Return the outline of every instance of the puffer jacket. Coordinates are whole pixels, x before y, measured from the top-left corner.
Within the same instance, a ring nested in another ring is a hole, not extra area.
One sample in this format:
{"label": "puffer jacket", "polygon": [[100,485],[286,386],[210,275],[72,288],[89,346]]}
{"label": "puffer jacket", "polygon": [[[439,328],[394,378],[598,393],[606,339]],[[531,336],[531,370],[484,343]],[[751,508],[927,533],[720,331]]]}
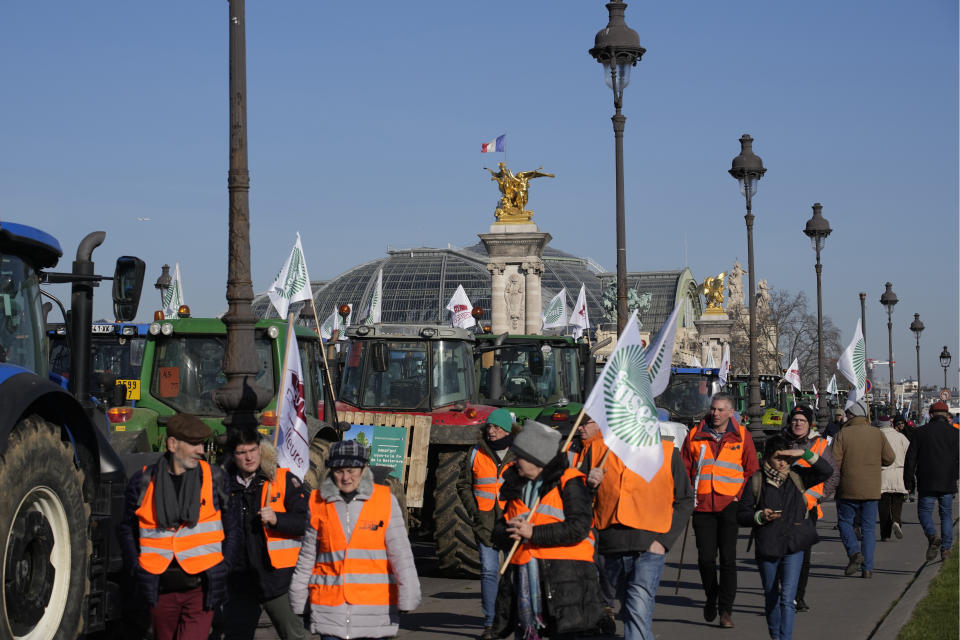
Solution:
{"label": "puffer jacket", "polygon": [[[387,556],[398,591],[396,605],[353,605],[346,603],[336,606],[309,605],[308,587],[316,561],[317,531],[311,523],[307,524],[298,561],[291,580],[289,597],[293,611],[299,614],[309,606],[309,628],[312,633],[343,638],[369,638],[392,637],[398,632],[400,611],[411,611],[420,605],[421,589],[402,513],[395,497],[391,495],[391,510],[385,538]],[[356,522],[365,503],[373,493],[374,482],[371,470],[367,467],[363,472],[356,494],[349,503],[345,501],[328,473],[317,490],[324,501],[334,504],[341,524],[347,523],[344,535],[348,541],[352,533],[352,523]]]}
{"label": "puffer jacket", "polygon": [[896,459],[894,463],[882,467],[881,476],[881,493],[895,493],[906,494],[907,490],[905,486],[904,475],[905,457],[910,444],[908,438],[892,427],[884,427],[879,429],[894,451]]}
{"label": "puffer jacket", "polygon": [[[544,608],[543,619],[547,626],[546,635],[592,630],[603,615],[603,606],[600,595],[597,568],[593,562],[570,560],[533,560],[539,562],[541,602]],[[569,546],[582,541],[589,533],[592,521],[592,500],[584,482],[582,478],[568,481],[562,490],[564,521],[534,527],[531,542],[539,546]],[[494,633],[502,638],[513,633],[517,625],[515,574],[526,565],[510,565],[500,579],[495,607]],[[561,451],[541,472],[542,485],[539,493],[541,497],[559,484],[563,473],[568,467],[567,455]],[[500,495],[504,501],[520,497],[527,481],[519,475],[515,466],[504,473],[504,482]],[[501,517],[496,524],[493,538],[495,545],[508,551],[513,543],[506,531],[506,519]]]}

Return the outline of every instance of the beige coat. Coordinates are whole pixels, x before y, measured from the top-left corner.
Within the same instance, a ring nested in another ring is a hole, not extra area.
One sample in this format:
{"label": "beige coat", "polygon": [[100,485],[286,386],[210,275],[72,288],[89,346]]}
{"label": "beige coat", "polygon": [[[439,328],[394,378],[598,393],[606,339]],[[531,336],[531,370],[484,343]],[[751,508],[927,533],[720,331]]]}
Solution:
{"label": "beige coat", "polygon": [[906,453],[909,446],[909,440],[902,434],[891,426],[879,429],[894,451],[896,458],[895,463],[882,467],[882,493],[907,493],[904,482],[904,465]]}
{"label": "beige coat", "polygon": [[857,416],[848,421],[838,433],[830,448],[840,474],[840,482],[837,494],[838,499],[859,500],[879,500],[882,491],[881,466],[893,464],[896,460],[895,452],[878,428],[874,427],[863,417]]}

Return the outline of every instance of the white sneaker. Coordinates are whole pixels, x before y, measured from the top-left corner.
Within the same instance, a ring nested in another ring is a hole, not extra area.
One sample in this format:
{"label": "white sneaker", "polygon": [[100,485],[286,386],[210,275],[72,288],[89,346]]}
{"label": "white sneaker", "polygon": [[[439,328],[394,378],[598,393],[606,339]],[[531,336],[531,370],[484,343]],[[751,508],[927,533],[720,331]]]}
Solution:
{"label": "white sneaker", "polygon": [[894,536],[898,539],[903,539],[903,532],[900,523],[894,522],[892,528]]}

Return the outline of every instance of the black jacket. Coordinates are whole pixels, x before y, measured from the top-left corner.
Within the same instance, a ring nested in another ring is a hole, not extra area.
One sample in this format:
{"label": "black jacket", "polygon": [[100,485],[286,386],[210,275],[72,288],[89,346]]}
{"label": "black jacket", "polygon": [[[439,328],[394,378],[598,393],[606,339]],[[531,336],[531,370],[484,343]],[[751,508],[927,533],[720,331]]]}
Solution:
{"label": "black jacket", "polygon": [[[788,554],[804,550],[817,541],[815,521],[808,517],[805,499],[793,481],[788,478],[779,488],[767,482],[762,468],[756,473],[760,478],[760,497],[754,495],[754,479],[747,480],[738,508],[737,517],[740,526],[753,527],[756,538],[756,554],[758,558],[769,559],[780,558]],[[812,466],[805,468],[795,467],[790,469],[799,476],[804,487],[808,488],[825,481],[834,471],[830,463],[818,455]],[[780,518],[760,525],[755,520],[756,512],[764,508],[783,511]]]}
{"label": "black jacket", "polygon": [[[596,565],[592,562],[569,560],[539,560],[541,601],[548,635],[592,630],[603,615]],[[592,506],[591,497],[582,478],[567,482],[561,493],[564,509],[564,522],[534,526],[531,541],[539,546],[566,546],[578,543],[589,533],[592,520]],[[495,608],[494,632],[501,638],[514,633],[517,623],[515,584],[515,572],[523,565],[511,565],[500,579]],[[558,485],[568,462],[565,453],[559,453],[542,471],[541,497]],[[504,472],[504,482],[500,495],[503,500],[521,498],[523,486],[528,482],[519,476],[515,466]],[[502,549],[509,550],[513,543],[507,534],[505,518],[499,518],[494,529],[493,542]]]}
{"label": "black jacket", "polygon": [[[493,546],[492,537],[495,521],[502,518],[502,511],[496,503],[491,511],[480,511],[477,506],[476,499],[473,494],[473,477],[471,460],[473,447],[466,454],[456,486],[461,502],[468,514],[473,525],[473,529],[479,542],[489,547]],[[515,458],[514,454],[509,449],[502,460],[490,447],[482,432],[477,446],[496,463],[498,475],[504,466]],[[484,425],[483,430],[487,429]]]}
{"label": "black jacket", "polygon": [[960,474],[960,432],[945,418],[937,417],[916,430],[905,457],[904,478],[906,490],[913,491],[915,487],[920,494],[935,495],[951,494],[957,492],[957,481]]}

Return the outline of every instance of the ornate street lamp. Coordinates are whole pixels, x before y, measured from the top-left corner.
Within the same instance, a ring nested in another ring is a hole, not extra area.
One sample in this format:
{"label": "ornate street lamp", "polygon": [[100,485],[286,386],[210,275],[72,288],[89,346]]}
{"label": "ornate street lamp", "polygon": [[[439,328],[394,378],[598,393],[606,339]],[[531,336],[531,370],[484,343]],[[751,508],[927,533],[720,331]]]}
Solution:
{"label": "ornate street lamp", "polygon": [[890,404],[893,405],[894,364],[892,341],[892,315],[893,307],[898,303],[898,299],[896,295],[892,290],[892,283],[888,282],[885,285],[885,290],[880,299],[880,303],[887,309],[888,317],[889,364],[889,396]]}
{"label": "ornate street lamp", "polygon": [[[824,388],[824,378],[823,363],[824,357],[822,311],[822,297],[821,276],[822,268],[820,258],[820,254],[825,244],[826,239],[832,231],[827,220],[822,217],[822,205],[818,203],[813,203],[813,216],[807,221],[804,232],[810,239],[812,246],[816,253],[816,262],[815,267],[817,283],[817,304],[818,380],[818,389],[821,393]],[[829,410],[824,402],[818,409],[818,424],[826,424],[829,420]]]}
{"label": "ornate street lamp", "polygon": [[740,137],[741,153],[732,160],[732,167],[729,172],[738,182],[746,201],[746,220],[748,246],[749,316],[750,369],[749,388],[749,403],[747,411],[752,431],[759,427],[763,412],[760,403],[757,344],[757,319],[753,238],[753,229],[752,198],[756,192],[758,183],[765,173],[761,158],[754,154],[752,148],[753,139],[748,133]]}
{"label": "ornate street lamp", "polygon": [[944,389],[948,389],[947,382],[947,370],[951,363],[952,357],[948,350],[946,345],[945,345],[939,357],[940,364],[944,371]]}
{"label": "ornate street lamp", "polygon": [[161,296],[165,294],[167,290],[171,285],[172,281],[169,271],[170,267],[167,263],[161,266],[161,274],[157,279],[154,286],[161,292]]}
{"label": "ornate street lamp", "polygon": [[230,142],[228,183],[229,205],[228,273],[226,296],[229,309],[222,318],[227,330],[227,345],[222,369],[228,382],[213,394],[214,400],[226,415],[224,422],[228,429],[257,424],[256,413],[269,402],[270,392],[255,383],[259,368],[254,337],[256,318],[252,311],[253,292],[250,268],[249,203],[249,176],[247,154],[246,111],[245,16],[245,0],[229,0],[229,96]]}
{"label": "ornate street lamp", "polygon": [[616,181],[616,232],[617,254],[617,335],[621,334],[627,320],[627,289],[625,235],[623,148],[623,135],[626,117],[621,113],[623,91],[629,82],[631,68],[640,60],[645,50],[640,44],[638,34],[626,25],[624,15],[627,4],[618,0],[605,4],[609,14],[608,25],[596,34],[595,45],[589,52],[603,67],[605,84],[613,91],[615,114],[612,118],[615,137]]}
{"label": "ornate street lamp", "polygon": [[925,329],[923,322],[919,318],[919,313],[914,313],[914,320],[910,325],[910,330],[915,334],[916,340],[917,362],[917,407],[919,411],[922,406],[921,401],[920,361],[920,348],[919,341],[921,332]]}

